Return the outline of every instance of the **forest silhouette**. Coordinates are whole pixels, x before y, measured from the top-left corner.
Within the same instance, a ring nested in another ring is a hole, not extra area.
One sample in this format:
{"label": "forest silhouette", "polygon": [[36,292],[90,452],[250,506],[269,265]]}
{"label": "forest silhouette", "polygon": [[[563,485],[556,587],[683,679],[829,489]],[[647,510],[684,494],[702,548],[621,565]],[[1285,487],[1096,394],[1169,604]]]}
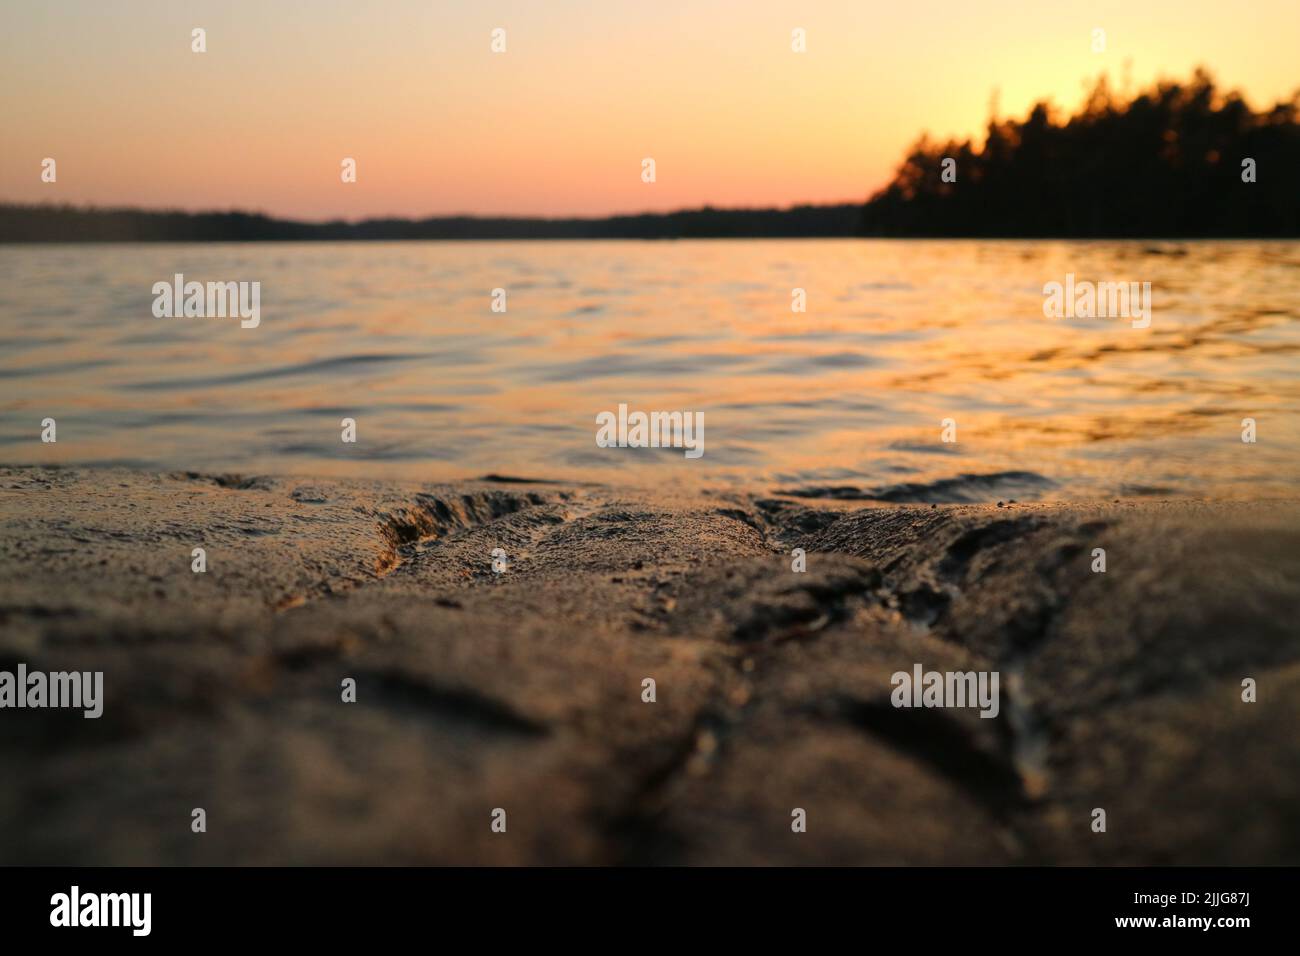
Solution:
{"label": "forest silhouette", "polygon": [[[885,236],[1074,237],[1267,237],[1300,235],[1300,127],[1297,123],[1300,93],[1264,112],[1253,112],[1239,93],[1218,91],[1208,71],[1199,68],[1188,83],[1161,82],[1123,102],[1115,97],[1105,76],[1098,78],[1079,113],[1058,121],[1049,102],[1038,102],[1023,121],[990,119],[984,144],[978,150],[971,141],[935,143],[923,136],[912,148],[890,184],[869,200],[864,211],[864,233]],[[944,159],[955,159],[956,182],[943,181]],[[1254,182],[1243,181],[1246,161],[1254,160]]]}
{"label": "forest silhouette", "polygon": [[[242,212],[188,212],[84,208],[65,205],[0,205],[0,242],[85,241],[139,241],[615,239],[850,237],[1196,238],[1300,237],[1300,92],[1262,112],[1254,112],[1238,92],[1219,90],[1208,72],[1199,68],[1188,82],[1161,81],[1127,99],[1116,98],[1105,75],[1098,79],[1078,112],[1062,119],[1046,100],[1033,105],[1024,120],[990,118],[982,146],[969,140],[936,142],[924,134],[908,152],[890,183],[865,202],[775,209],[702,209],[593,218],[476,217],[376,218],[359,221],[301,222]],[[1254,182],[1243,179],[1246,161],[1254,162]]]}

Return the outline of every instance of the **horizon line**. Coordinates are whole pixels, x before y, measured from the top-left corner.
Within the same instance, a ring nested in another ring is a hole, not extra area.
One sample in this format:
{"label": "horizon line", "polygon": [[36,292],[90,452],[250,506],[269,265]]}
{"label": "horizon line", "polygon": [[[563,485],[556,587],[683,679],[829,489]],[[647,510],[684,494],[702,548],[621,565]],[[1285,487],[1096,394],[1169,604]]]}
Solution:
{"label": "horizon line", "polygon": [[707,212],[724,213],[782,213],[812,209],[844,209],[865,206],[876,192],[859,199],[825,202],[808,201],[777,205],[720,206],[709,203],[696,206],[685,206],[664,210],[648,210],[587,215],[575,214],[543,215],[530,214],[458,212],[421,215],[390,213],[351,218],[342,217],[306,218],[280,215],[262,210],[236,207],[224,208],[187,208],[163,206],[155,207],[139,205],[102,205],[91,202],[57,201],[30,202],[0,198],[0,209],[73,210],[79,212],[106,213],[141,213],[151,215],[223,216],[240,215],[276,221],[310,225],[354,225],[382,221],[398,221],[421,222],[435,220],[465,220],[531,222],[590,222]]}

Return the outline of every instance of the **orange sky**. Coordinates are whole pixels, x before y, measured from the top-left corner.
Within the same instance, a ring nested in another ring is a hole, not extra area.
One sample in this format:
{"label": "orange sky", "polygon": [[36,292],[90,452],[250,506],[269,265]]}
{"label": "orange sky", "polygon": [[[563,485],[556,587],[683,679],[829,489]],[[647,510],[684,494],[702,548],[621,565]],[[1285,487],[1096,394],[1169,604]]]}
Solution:
{"label": "orange sky", "polygon": [[[1058,3],[1047,0],[883,4],[853,0],[702,0],[517,2],[412,0],[11,0],[0,7],[0,199],[188,208],[243,208],[308,219],[445,213],[587,215],[700,206],[776,205],[861,199],[887,179],[907,146],[925,129],[939,136],[979,134],[996,88],[1003,114],[1019,115],[1035,99],[1048,95],[1065,108],[1079,103],[1083,80],[1108,70],[1117,85],[1129,61],[1135,84],[1208,65],[1222,83],[1242,89],[1256,108],[1300,88],[1300,4],[1292,0]],[[358,183],[340,182],[342,157],[358,160]],[[207,53],[190,52],[191,28],[207,29]],[[507,53],[490,52],[492,28],[506,28]],[[58,182],[41,183],[41,160],[56,158]],[[657,160],[657,183],[641,182],[641,158]],[[807,53],[791,52],[791,30],[807,30]],[[1090,49],[1094,27],[1106,30],[1106,52]]]}

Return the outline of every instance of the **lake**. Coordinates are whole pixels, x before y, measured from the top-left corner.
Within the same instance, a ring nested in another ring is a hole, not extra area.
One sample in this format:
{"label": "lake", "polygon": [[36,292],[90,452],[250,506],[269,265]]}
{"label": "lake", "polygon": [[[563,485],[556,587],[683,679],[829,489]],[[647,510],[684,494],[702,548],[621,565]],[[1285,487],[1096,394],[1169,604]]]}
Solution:
{"label": "lake", "polygon": [[[648,486],[716,486],[895,501],[1025,500],[1137,495],[1251,497],[1295,494],[1300,477],[1300,242],[1153,242],[806,240],[705,241],[70,245],[0,247],[0,462],[124,464],[154,469],[444,480],[492,474]],[[260,322],[244,329],[238,318],[157,318],[152,288],[179,273],[188,280],[260,283]],[[598,447],[596,419],[622,404],[634,410],[703,413],[704,454],[691,459],[679,448]],[[1151,322],[1142,329],[1126,318],[1046,317],[1044,285],[1078,280],[1150,283]],[[57,421],[57,442],[40,441],[45,418]],[[341,441],[343,418],[355,420],[356,442]],[[1243,442],[1243,419],[1254,419],[1255,442]],[[493,312],[493,289],[504,290],[505,312]],[[807,311],[792,311],[800,288]]]}

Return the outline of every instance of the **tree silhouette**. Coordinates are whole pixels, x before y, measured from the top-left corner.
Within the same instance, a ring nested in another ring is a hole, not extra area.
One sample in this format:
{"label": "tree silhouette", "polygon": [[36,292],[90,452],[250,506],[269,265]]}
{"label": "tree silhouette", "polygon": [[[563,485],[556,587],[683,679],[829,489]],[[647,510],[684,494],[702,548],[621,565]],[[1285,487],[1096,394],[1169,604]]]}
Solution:
{"label": "tree silhouette", "polygon": [[[872,197],[864,208],[864,231],[870,235],[905,236],[1076,237],[1267,237],[1300,235],[1300,128],[1297,124],[1300,91],[1266,112],[1253,113],[1238,92],[1220,93],[1206,70],[1198,68],[1189,83],[1161,82],[1124,103],[1117,102],[1104,75],[1097,81],[1077,114],[1059,122],[1048,102],[1038,102],[1023,121],[990,121],[982,149],[966,142],[933,143],[925,135],[912,147],[889,185]],[[942,162],[947,156],[956,159],[957,182],[942,182]],[[1255,160],[1258,181],[1243,182],[1243,160]]]}

